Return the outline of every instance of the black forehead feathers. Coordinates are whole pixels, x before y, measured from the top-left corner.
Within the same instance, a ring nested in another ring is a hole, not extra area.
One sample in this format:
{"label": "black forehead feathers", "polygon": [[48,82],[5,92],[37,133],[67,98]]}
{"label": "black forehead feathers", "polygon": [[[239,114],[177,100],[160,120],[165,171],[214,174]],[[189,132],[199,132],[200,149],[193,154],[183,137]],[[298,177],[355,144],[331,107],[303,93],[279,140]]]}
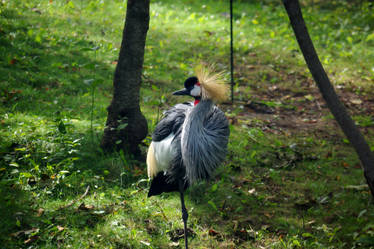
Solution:
{"label": "black forehead feathers", "polygon": [[193,77],[189,77],[184,83],[185,88],[187,89],[191,88],[198,82],[198,78],[194,76]]}

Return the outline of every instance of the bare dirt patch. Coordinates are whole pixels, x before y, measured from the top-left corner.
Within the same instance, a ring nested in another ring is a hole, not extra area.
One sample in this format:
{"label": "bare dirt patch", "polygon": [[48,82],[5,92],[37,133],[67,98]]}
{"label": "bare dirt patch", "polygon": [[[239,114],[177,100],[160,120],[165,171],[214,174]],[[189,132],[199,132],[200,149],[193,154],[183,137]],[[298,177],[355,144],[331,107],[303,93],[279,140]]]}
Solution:
{"label": "bare dirt patch", "polygon": [[[337,124],[326,105],[319,90],[312,79],[300,73],[290,72],[286,69],[270,67],[265,65],[255,65],[248,68],[240,68],[239,74],[243,73],[242,78],[249,78],[252,82],[251,84],[243,82],[239,83],[239,90],[237,94],[237,100],[233,106],[227,105],[223,108],[229,113],[235,113],[229,116],[231,124],[254,126],[260,126],[263,131],[278,134],[291,134],[313,133],[319,136],[328,137],[342,134]],[[374,95],[365,93],[351,84],[339,85],[334,88],[350,114],[366,134],[370,130],[374,131]]]}

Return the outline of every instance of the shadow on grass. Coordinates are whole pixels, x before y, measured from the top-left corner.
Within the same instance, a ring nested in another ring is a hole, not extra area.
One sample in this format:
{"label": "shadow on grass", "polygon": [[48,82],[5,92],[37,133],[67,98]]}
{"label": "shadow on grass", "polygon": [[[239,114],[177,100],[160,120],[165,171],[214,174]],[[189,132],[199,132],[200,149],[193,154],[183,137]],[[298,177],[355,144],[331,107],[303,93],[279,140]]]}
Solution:
{"label": "shadow on grass", "polygon": [[[100,201],[101,195],[112,189],[125,189],[130,187],[144,176],[144,165],[121,152],[110,154],[105,154],[100,150],[99,141],[91,139],[91,133],[84,134],[85,139],[74,145],[74,152],[70,153],[64,150],[53,155],[34,152],[26,145],[22,146],[17,145],[8,147],[8,151],[4,151],[5,147],[1,147],[6,158],[12,156],[18,164],[16,171],[4,170],[0,171],[0,210],[2,217],[0,224],[0,240],[1,244],[20,246],[31,243],[35,240],[42,244],[47,242],[52,244],[64,227],[74,230],[91,229],[105,220],[106,215],[113,214],[113,210],[123,208],[120,203],[111,203],[103,205]],[[21,160],[31,154],[46,159],[37,162],[39,171],[31,170],[28,165]],[[97,201],[101,205],[86,205],[84,192],[88,189],[89,203]],[[9,164],[2,158],[0,164],[5,165]],[[26,151],[17,151],[17,149],[28,147]],[[45,211],[39,207],[45,207]]]}
{"label": "shadow on grass", "polygon": [[66,35],[60,33],[51,33],[48,28],[48,23],[55,23],[62,20],[46,15],[35,16],[28,14],[21,14],[5,9],[0,16],[0,20],[3,25],[1,31],[0,42],[1,46],[0,51],[1,56],[0,63],[0,96],[5,108],[15,111],[38,115],[43,114],[52,115],[56,110],[65,108],[78,109],[82,104],[73,99],[91,91],[92,78],[100,83],[98,87],[108,89],[105,85],[112,77],[112,66],[96,59],[96,49],[101,49],[94,42],[78,36]]}
{"label": "shadow on grass", "polygon": [[[280,171],[281,183],[273,176],[269,175],[269,168],[253,168],[254,172],[246,176],[232,172],[228,169],[221,169],[215,180],[209,183],[203,183],[193,186],[189,191],[188,196],[194,208],[190,217],[198,217],[199,223],[208,230],[211,237],[219,241],[224,238],[244,248],[249,245],[263,244],[266,239],[273,238],[280,238],[287,243],[297,238],[308,246],[317,243],[324,245],[333,245],[337,247],[351,247],[355,245],[360,245],[364,247],[372,245],[372,236],[367,234],[364,229],[353,238],[352,235],[370,222],[370,217],[360,218],[360,212],[365,212],[374,208],[366,200],[370,195],[367,191],[363,192],[348,191],[343,189],[334,183],[334,179],[329,180],[329,186],[325,186],[322,193],[318,194],[309,188],[309,184],[324,186],[328,178],[327,174],[324,178],[307,168],[309,176],[305,176],[304,169],[300,169],[305,162],[297,163],[296,169],[290,170],[283,169]],[[305,182],[296,177],[305,177]],[[259,170],[263,173],[258,175],[255,171]]]}

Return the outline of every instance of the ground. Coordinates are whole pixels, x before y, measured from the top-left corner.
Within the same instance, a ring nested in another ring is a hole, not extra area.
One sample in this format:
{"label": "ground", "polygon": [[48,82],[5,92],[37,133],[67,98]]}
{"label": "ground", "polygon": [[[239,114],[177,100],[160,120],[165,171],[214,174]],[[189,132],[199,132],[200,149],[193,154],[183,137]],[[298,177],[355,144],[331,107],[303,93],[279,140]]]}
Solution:
{"label": "ground", "polygon": [[[134,160],[124,152],[104,154],[99,146],[112,93],[112,80],[120,45],[126,5],[123,1],[7,0],[0,2],[0,211],[0,243],[8,248],[183,248],[182,224],[179,197],[176,193],[147,198],[149,183],[144,162]],[[374,248],[373,203],[357,156],[331,115],[303,61],[284,10],[278,1],[262,1],[234,1],[235,103],[220,103],[230,121],[231,133],[227,158],[211,180],[191,187],[186,194],[186,205],[189,210],[190,248]],[[228,1],[152,1],[150,28],[148,32],[141,93],[141,107],[152,132],[164,109],[189,98],[179,98],[170,94],[181,88],[184,80],[193,74],[193,67],[201,61],[215,64],[218,70],[229,71]],[[301,1],[305,19],[322,62],[338,94],[373,149],[374,73],[374,10],[371,1],[316,1]],[[141,146],[144,153],[150,142],[150,134]]]}

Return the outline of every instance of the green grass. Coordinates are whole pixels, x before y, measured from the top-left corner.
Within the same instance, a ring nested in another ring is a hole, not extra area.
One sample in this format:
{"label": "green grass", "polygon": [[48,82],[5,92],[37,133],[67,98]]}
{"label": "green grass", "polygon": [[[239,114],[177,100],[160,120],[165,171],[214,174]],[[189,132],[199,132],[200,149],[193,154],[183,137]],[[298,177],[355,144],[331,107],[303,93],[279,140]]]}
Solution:
{"label": "green grass", "polygon": [[[123,1],[4,0],[0,4],[0,243],[5,248],[183,248],[183,240],[180,233],[182,226],[179,198],[175,193],[146,198],[149,185],[145,163],[136,161],[122,152],[106,155],[99,146],[106,119],[106,109],[111,99],[113,74],[118,56],[126,7]],[[235,1],[235,104],[222,106],[232,123],[228,158],[210,182],[197,184],[187,191],[186,204],[190,215],[188,226],[194,232],[190,240],[191,248],[368,248],[374,246],[374,231],[372,199],[368,191],[356,154],[331,119],[306,68],[284,11],[279,1]],[[172,91],[181,88],[184,79],[192,74],[194,66],[201,61],[214,62],[219,70],[229,71],[228,1],[207,1],[152,1],[150,28],[148,32],[141,93],[141,107],[152,132],[164,108],[185,100],[170,95]],[[328,73],[356,121],[373,147],[372,101],[374,73],[373,5],[367,2],[323,1],[302,1],[304,14],[312,38]],[[273,115],[254,114],[246,105],[250,100],[262,103],[275,111]],[[151,141],[147,136],[145,146]]]}

